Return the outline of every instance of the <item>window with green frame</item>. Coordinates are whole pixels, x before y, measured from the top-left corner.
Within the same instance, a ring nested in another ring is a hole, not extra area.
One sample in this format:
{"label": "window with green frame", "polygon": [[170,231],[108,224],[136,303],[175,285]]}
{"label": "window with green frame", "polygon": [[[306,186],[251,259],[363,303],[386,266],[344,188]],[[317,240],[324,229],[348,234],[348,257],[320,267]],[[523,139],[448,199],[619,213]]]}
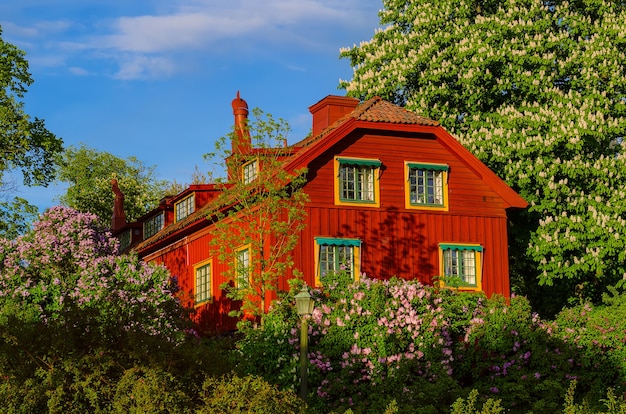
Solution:
{"label": "window with green frame", "polygon": [[211,289],[211,275],[212,263],[211,261],[201,264],[195,267],[195,303],[198,304],[208,301],[212,298]]}
{"label": "window with green frame", "polygon": [[481,289],[481,284],[482,254],[483,250],[482,246],[473,244],[439,244],[441,260],[441,267],[444,278],[454,278],[462,282],[461,288],[468,287],[468,288]]}
{"label": "window with green frame", "polygon": [[251,264],[250,249],[249,245],[244,247],[240,248],[236,251],[235,260],[235,269],[236,273],[235,282],[235,287],[238,288],[244,289],[248,287],[250,283],[250,268]]}
{"label": "window with green frame", "polygon": [[195,208],[195,198],[193,193],[191,195],[176,203],[175,204],[175,221],[179,221],[185,218],[194,212]]}
{"label": "window with green frame", "polygon": [[315,237],[316,259],[316,284],[320,285],[323,278],[329,273],[343,271],[347,272],[354,280],[358,280],[360,273],[360,251],[361,241],[357,239],[329,238],[320,237]]}
{"label": "window with green frame", "polygon": [[408,180],[407,194],[409,206],[428,207],[445,207],[447,203],[447,176],[449,168],[447,165],[419,163],[406,163],[407,167],[407,182]]}
{"label": "window with green frame", "polygon": [[378,173],[381,163],[379,160],[368,159],[336,158],[338,165],[338,183],[337,187],[338,195],[338,201],[341,203],[359,203],[374,204],[378,203]]}

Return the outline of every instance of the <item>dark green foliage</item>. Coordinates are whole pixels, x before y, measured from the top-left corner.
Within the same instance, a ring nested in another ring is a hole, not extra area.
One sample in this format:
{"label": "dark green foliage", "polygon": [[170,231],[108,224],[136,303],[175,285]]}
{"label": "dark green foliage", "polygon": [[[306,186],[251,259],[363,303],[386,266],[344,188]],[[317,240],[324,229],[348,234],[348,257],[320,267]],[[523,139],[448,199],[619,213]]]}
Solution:
{"label": "dark green foliage", "polygon": [[203,386],[205,394],[203,399],[204,403],[197,413],[214,414],[241,414],[246,413],[269,414],[292,414],[305,412],[305,405],[293,391],[279,389],[259,377],[249,375],[244,377],[233,375],[225,379],[207,378]]}
{"label": "dark green foliage", "polygon": [[[44,121],[37,118],[33,120],[25,113],[23,100],[28,88],[33,82],[25,52],[10,44],[3,41],[0,36],[0,190],[5,186],[4,174],[11,169],[21,170],[23,178],[24,185],[46,185],[52,180],[55,169],[55,158],[62,150],[62,141],[46,129]],[[2,31],[0,26],[0,35]]]}
{"label": "dark green foliage", "polygon": [[106,152],[96,150],[82,145],[78,147],[68,147],[58,159],[59,169],[55,178],[59,181],[68,184],[67,192],[59,197],[62,204],[82,212],[89,212],[97,215],[99,224],[110,227],[114,204],[114,195],[111,184],[111,179],[116,179],[121,190],[124,195],[124,211],[128,222],[134,221],[158,205],[159,201],[163,196],[168,183],[155,177],[155,166],[147,166],[135,157],[130,157],[123,159]]}

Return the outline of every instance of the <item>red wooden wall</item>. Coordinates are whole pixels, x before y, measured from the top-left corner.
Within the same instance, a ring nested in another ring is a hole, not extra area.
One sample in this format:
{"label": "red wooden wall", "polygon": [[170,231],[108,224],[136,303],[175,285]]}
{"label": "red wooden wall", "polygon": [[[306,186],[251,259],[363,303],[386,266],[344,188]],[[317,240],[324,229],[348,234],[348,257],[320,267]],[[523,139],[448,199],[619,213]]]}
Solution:
{"label": "red wooden wall", "polygon": [[[310,182],[304,187],[311,200],[308,209],[308,222],[295,253],[296,265],[303,272],[308,283],[314,284],[314,236],[358,238],[362,241],[361,253],[362,257],[361,271],[369,277],[388,278],[394,276],[419,280],[431,285],[433,276],[441,274],[438,261],[438,242],[475,243],[483,246],[483,289],[488,296],[494,293],[509,295],[507,232],[506,212],[501,198],[482,181],[476,172],[432,136],[368,133],[357,131],[319,158],[309,168]],[[334,171],[333,164],[335,156],[379,159],[382,163],[380,181],[381,207],[334,205]],[[404,170],[406,161],[449,164],[449,211],[405,209]]]}

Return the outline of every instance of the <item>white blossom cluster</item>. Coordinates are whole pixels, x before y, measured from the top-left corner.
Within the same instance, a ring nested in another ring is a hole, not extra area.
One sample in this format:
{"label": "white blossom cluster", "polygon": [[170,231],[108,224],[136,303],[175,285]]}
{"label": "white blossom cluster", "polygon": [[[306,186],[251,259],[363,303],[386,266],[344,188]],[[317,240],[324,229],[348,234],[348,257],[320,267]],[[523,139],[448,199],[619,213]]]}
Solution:
{"label": "white blossom cluster", "polygon": [[551,284],[556,279],[571,279],[583,284],[614,283],[626,274],[626,203],[625,199],[626,169],[624,139],[626,132],[626,11],[621,2],[602,0],[577,4],[562,1],[546,3],[539,0],[508,0],[493,3],[458,0],[441,0],[435,4],[422,0],[385,0],[380,16],[382,26],[369,41],[341,50],[341,56],[350,60],[355,72],[351,80],[339,80],[350,96],[365,98],[377,95],[404,105],[422,115],[436,119],[528,201],[530,206],[521,230],[530,233],[530,242],[512,249],[513,260],[528,260],[542,284]]}

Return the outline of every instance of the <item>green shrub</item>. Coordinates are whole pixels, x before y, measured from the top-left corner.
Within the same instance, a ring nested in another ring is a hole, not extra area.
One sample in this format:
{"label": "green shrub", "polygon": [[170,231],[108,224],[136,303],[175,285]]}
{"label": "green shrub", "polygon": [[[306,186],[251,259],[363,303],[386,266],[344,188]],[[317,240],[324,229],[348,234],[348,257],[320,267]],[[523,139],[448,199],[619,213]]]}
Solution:
{"label": "green shrub", "polygon": [[[582,364],[587,373],[593,373],[593,384],[588,384],[578,379],[578,388],[591,391],[597,396],[602,396],[608,387],[617,387],[616,391],[621,393],[625,391],[623,384],[626,384],[626,293],[618,293],[616,289],[609,287],[610,294],[603,295],[604,304],[595,307],[587,303],[564,310],[558,314],[555,320],[554,328],[558,336],[564,341],[577,344],[584,351]],[[589,378],[588,374],[585,379]]]}
{"label": "green shrub", "polygon": [[184,385],[172,375],[157,368],[149,368],[135,367],[126,371],[117,384],[112,405],[113,412],[134,414],[165,413],[178,413],[191,412],[191,398],[180,388]]}
{"label": "green shrub", "polygon": [[203,405],[196,412],[200,414],[233,414],[246,413],[269,414],[287,414],[304,413],[305,405],[293,391],[287,390],[281,390],[259,377],[250,375],[242,377],[232,375],[220,379],[211,377],[207,378],[203,385]]}
{"label": "green shrub", "polygon": [[503,412],[504,410],[500,405],[500,400],[495,400],[491,398],[487,399],[480,410],[476,409],[476,404],[479,394],[477,390],[472,390],[466,400],[460,397],[455,401],[451,407],[450,414],[497,414]]}

